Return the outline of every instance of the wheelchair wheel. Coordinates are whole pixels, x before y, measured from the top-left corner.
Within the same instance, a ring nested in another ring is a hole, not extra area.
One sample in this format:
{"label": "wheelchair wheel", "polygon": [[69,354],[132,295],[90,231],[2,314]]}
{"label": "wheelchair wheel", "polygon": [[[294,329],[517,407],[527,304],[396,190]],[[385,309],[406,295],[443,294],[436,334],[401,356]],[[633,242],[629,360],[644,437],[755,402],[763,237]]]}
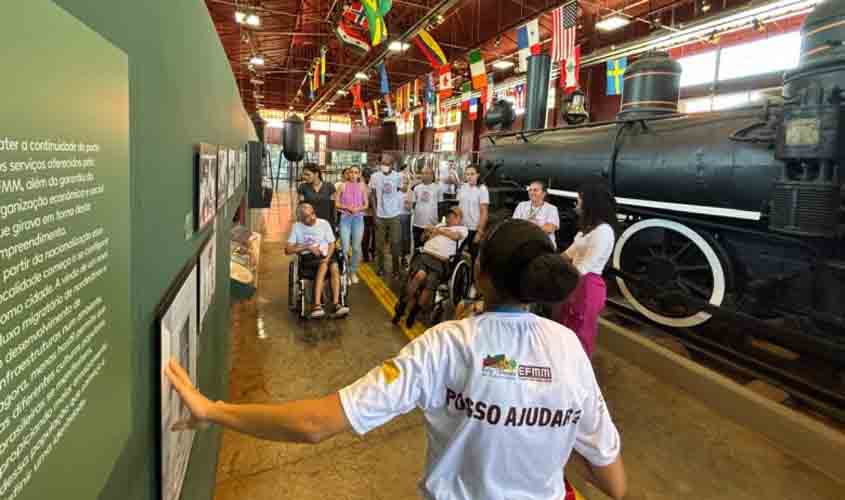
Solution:
{"label": "wheelchair wheel", "polygon": [[467,295],[472,282],[472,272],[469,264],[467,260],[460,260],[455,266],[451,275],[449,283],[449,298],[453,307],[456,307]]}

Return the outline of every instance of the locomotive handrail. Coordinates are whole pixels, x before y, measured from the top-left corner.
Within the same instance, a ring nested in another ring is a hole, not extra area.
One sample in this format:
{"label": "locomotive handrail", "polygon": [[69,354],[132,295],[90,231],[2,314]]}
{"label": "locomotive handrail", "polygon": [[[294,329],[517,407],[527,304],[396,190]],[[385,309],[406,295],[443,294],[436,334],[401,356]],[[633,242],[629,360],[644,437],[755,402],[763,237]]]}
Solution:
{"label": "locomotive handrail", "polygon": [[533,129],[516,131],[498,132],[489,133],[482,136],[482,138],[492,139],[501,137],[516,136],[518,135],[524,138],[526,134],[536,135],[540,133],[563,130],[573,130],[598,127],[607,125],[637,122],[655,121],[689,116],[687,113],[672,113],[651,117],[645,117],[611,120],[568,126],[551,128]]}

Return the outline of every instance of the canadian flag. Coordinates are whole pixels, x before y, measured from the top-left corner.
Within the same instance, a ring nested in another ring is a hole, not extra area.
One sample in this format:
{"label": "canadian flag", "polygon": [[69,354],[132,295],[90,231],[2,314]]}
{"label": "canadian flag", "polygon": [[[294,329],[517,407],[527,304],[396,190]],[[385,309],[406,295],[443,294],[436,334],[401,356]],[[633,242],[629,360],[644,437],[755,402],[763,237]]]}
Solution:
{"label": "canadian flag", "polygon": [[442,100],[452,96],[453,88],[451,69],[449,64],[440,65],[439,72],[439,86],[438,84],[439,95]]}

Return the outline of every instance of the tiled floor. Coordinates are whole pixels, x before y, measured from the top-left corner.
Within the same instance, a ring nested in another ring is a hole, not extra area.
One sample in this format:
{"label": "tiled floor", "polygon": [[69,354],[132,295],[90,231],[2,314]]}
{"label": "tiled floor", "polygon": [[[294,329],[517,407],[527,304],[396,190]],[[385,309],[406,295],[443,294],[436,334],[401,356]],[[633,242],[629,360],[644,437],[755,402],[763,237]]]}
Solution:
{"label": "tiled floor", "polygon": [[[755,433],[730,422],[682,392],[610,353],[598,352],[594,364],[609,405],[623,437],[623,449],[629,480],[629,499],[657,499],[816,500],[845,498],[845,485],[823,475],[775,449]],[[287,311],[287,261],[279,245],[285,227],[280,228],[275,242],[264,242],[259,294],[251,302],[236,306],[232,342],[230,401],[237,402],[266,402],[320,396],[340,388],[399,350],[407,339],[390,321],[385,309],[363,283],[355,285],[351,296],[352,315],[340,321],[301,322]],[[421,415],[415,412],[393,421],[362,439],[349,433],[316,446],[264,442],[230,432],[224,434],[218,470],[216,500],[325,499],[417,499],[416,484],[423,468],[425,441]],[[279,204],[273,217],[285,222],[287,205]],[[605,498],[589,487],[584,491],[586,498]],[[305,342],[305,332],[323,337],[319,342]]]}

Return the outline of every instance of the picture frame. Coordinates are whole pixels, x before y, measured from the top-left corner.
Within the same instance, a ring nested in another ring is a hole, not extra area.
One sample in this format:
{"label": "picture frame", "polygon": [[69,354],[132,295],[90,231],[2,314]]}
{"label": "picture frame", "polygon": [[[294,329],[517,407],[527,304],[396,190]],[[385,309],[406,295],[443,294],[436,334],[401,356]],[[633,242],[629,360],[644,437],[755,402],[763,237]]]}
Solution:
{"label": "picture frame", "polygon": [[228,150],[224,146],[219,146],[218,151],[217,202],[218,208],[223,207],[228,199],[228,185],[229,173]]}
{"label": "picture frame", "polygon": [[189,417],[190,413],[178,394],[164,375],[163,370],[171,358],[175,358],[185,369],[193,382],[197,383],[198,339],[199,326],[198,315],[198,266],[195,256],[180,274],[175,283],[169,290],[159,308],[157,316],[158,336],[160,356],[160,445],[161,500],[176,500],[180,498],[196,431],[172,431],[173,424]]}
{"label": "picture frame", "polygon": [[195,202],[195,229],[200,230],[206,228],[216,215],[217,209],[217,167],[218,169],[217,146],[201,143],[196,147],[195,164],[196,197]]}
{"label": "picture frame", "polygon": [[217,246],[216,242],[217,234],[213,224],[211,234],[204,244],[199,255],[199,286],[198,290],[199,296],[199,323],[201,326],[205,324],[205,319],[215,297],[217,252]]}
{"label": "picture frame", "polygon": [[235,150],[229,148],[228,152],[229,168],[229,176],[227,186],[227,200],[233,197],[235,190],[235,186],[236,172],[238,164],[237,154]]}

